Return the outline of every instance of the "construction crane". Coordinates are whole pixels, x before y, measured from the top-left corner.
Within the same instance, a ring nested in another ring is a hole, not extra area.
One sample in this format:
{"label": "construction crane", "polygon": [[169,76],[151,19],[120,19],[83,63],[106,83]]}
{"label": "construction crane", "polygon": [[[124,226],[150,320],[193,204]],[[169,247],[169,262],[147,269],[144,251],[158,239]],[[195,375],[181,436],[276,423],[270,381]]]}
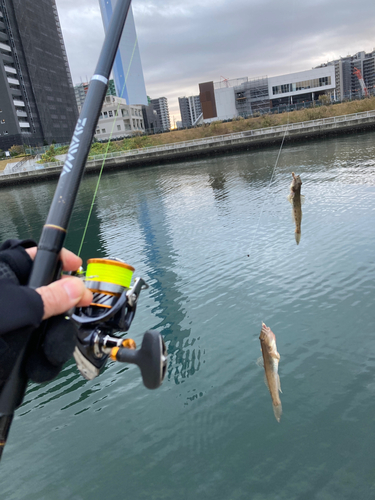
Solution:
{"label": "construction crane", "polygon": [[225,83],[225,86],[228,87],[228,82],[229,80],[228,79],[223,77],[222,75],[221,77]]}
{"label": "construction crane", "polygon": [[369,97],[369,94],[363,78],[360,69],[359,69],[355,67],[354,68],[353,74],[356,75],[359,81],[362,91],[363,94],[367,97]]}

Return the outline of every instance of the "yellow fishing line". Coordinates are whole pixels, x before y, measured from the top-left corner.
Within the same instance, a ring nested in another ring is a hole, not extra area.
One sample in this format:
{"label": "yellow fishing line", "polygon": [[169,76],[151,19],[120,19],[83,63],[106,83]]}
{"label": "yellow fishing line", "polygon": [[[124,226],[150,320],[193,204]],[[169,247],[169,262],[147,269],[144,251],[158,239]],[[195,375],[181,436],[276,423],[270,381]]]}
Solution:
{"label": "yellow fishing line", "polygon": [[133,273],[135,269],[130,265],[120,262],[107,259],[101,259],[89,259],[88,262],[86,274],[86,281],[95,281],[110,283],[122,286],[130,289],[130,285]]}

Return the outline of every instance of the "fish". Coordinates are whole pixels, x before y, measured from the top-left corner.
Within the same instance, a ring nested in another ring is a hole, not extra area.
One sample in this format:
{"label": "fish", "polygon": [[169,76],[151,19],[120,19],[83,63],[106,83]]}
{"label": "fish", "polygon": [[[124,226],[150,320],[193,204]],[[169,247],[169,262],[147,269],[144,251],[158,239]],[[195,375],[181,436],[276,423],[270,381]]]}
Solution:
{"label": "fish", "polygon": [[290,194],[288,195],[288,199],[292,205],[292,210],[293,217],[295,224],[295,239],[298,246],[301,238],[301,233],[302,211],[301,206],[303,202],[303,196],[301,196],[301,190],[302,182],[299,175],[295,175],[293,171],[292,174],[293,179],[290,188]]}
{"label": "fish", "polygon": [[280,378],[278,372],[278,368],[280,357],[280,355],[277,350],[275,334],[262,321],[262,329],[259,337],[260,341],[263,360],[263,364],[265,372],[265,381],[271,396],[273,409],[276,420],[280,422],[282,411],[282,406],[279,394],[281,392]]}

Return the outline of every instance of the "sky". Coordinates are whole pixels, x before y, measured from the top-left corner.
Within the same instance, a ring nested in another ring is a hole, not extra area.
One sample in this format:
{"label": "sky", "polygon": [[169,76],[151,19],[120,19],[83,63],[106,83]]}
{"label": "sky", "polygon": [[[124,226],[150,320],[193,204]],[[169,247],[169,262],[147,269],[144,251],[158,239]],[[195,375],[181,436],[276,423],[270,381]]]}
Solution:
{"label": "sky", "polygon": [[[207,0],[199,2],[195,0],[133,0],[132,4],[147,94],[152,98],[167,97],[172,126],[180,118],[178,97],[199,95],[199,83],[245,77],[276,76],[310,69],[328,61],[361,51],[370,52],[375,48],[375,0]],[[104,33],[98,0],[56,0],[70,67],[74,84],[89,80],[94,71],[104,38]]]}

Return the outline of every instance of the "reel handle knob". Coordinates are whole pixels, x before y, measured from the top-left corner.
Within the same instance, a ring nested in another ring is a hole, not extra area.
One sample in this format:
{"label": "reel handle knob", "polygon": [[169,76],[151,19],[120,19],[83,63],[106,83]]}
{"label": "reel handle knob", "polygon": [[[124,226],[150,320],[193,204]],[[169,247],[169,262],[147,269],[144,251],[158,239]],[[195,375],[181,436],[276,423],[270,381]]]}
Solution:
{"label": "reel handle knob", "polygon": [[141,347],[138,351],[124,347],[117,347],[112,349],[111,354],[111,358],[120,362],[125,362],[135,364],[140,368],[144,385],[149,389],[155,389],[160,386],[165,376],[167,363],[167,350],[161,335],[156,330],[148,330],[144,335]]}

